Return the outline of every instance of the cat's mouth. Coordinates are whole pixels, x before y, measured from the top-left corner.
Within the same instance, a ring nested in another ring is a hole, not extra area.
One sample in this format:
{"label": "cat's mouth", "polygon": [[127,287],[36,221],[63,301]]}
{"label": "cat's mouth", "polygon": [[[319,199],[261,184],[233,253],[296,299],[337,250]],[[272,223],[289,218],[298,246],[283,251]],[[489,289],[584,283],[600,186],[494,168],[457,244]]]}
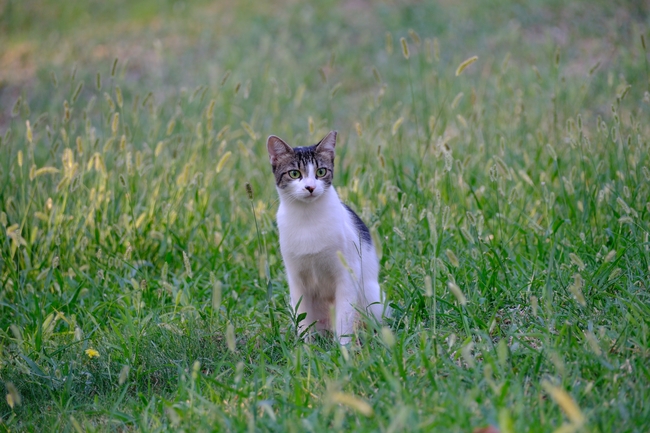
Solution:
{"label": "cat's mouth", "polygon": [[302,193],[297,195],[297,198],[301,201],[308,203],[315,201],[315,200],[321,196],[321,194],[320,194],[315,191],[310,192],[306,191]]}

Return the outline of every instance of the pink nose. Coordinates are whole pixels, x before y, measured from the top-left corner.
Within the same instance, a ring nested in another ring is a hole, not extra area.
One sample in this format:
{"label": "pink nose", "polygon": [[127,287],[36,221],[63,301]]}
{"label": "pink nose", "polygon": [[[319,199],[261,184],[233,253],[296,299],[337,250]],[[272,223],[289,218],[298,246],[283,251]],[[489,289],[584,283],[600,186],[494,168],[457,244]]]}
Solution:
{"label": "pink nose", "polygon": [[310,186],[305,186],[305,190],[306,189],[311,193],[313,193],[314,189],[314,187]]}

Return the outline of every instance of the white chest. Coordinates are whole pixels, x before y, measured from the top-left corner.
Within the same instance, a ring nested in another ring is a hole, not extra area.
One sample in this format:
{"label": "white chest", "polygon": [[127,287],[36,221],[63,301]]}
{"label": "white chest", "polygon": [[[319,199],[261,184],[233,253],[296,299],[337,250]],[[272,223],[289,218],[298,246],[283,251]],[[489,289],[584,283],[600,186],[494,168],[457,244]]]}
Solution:
{"label": "white chest", "polygon": [[341,203],[334,189],[330,187],[325,194],[313,203],[298,203],[281,200],[277,216],[277,220],[280,237],[280,244],[283,257],[310,255],[321,253],[334,253],[342,249],[353,230],[348,213]]}
{"label": "white chest", "polygon": [[335,212],[309,212],[297,213],[283,212],[282,205],[278,214],[278,224],[281,250],[284,257],[293,256],[311,255],[330,251],[334,253],[339,250],[344,243],[347,222],[343,213],[339,211]]}

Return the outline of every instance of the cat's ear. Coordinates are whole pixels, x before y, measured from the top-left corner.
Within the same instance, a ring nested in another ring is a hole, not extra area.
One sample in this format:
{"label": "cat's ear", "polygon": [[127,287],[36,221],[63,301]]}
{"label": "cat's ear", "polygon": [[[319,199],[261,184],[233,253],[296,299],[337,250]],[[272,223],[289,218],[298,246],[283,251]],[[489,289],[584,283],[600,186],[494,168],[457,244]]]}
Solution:
{"label": "cat's ear", "polygon": [[272,135],[267,138],[267,148],[270,158],[271,164],[275,165],[277,160],[288,154],[293,154],[293,149],[285,142],[277,136]]}
{"label": "cat's ear", "polygon": [[337,131],[330,131],[316,146],[316,152],[324,152],[331,153],[333,159],[334,153],[336,143]]}

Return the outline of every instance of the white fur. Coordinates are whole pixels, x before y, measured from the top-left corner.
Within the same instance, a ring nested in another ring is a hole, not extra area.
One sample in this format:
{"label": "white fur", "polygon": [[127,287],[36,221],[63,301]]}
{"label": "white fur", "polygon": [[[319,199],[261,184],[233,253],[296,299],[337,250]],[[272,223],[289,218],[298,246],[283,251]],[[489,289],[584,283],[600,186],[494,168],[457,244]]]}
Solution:
{"label": "white fur", "polygon": [[[285,189],[278,188],[280,204],[277,216],[281,251],[287,273],[292,305],[294,309],[300,300],[297,314],[306,313],[306,319],[300,324],[301,330],[316,322],[316,330],[333,329],[341,344],[347,344],[353,331],[358,309],[374,316],[380,321],[383,314],[382,295],[378,281],[379,264],[373,245],[368,243],[361,243],[359,234],[350,215],[341,202],[333,186],[327,187],[324,182],[315,176],[315,168],[309,165],[308,176],[290,183]],[[339,257],[340,250],[349,269],[345,267]],[[313,193],[308,190],[308,186],[314,188]],[[330,317],[336,321],[332,326]]]}

